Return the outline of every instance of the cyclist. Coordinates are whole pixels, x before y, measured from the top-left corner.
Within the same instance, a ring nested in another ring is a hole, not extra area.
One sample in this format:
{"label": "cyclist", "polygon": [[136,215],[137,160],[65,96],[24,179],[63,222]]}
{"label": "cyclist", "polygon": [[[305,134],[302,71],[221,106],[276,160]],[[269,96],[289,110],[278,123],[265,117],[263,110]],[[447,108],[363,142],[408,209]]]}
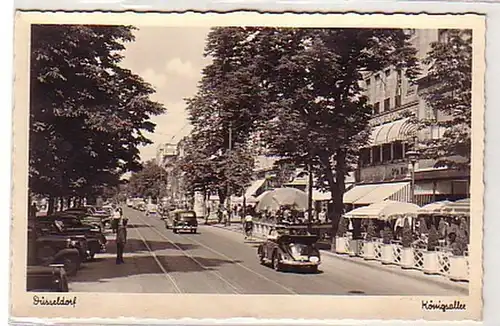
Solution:
{"label": "cyclist", "polygon": [[250,238],[252,237],[253,225],[253,217],[249,214],[248,213],[245,217],[244,227],[245,231],[245,239]]}

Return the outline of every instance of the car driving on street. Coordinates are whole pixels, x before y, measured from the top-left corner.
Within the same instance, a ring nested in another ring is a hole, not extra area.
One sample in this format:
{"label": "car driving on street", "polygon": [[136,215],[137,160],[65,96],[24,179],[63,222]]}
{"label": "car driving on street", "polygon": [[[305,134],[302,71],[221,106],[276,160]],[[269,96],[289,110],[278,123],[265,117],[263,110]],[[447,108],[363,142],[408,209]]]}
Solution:
{"label": "car driving on street", "polygon": [[175,210],[170,212],[167,217],[162,218],[164,221],[167,229],[171,228],[175,234],[181,231],[186,231],[192,233],[196,233],[198,226],[197,217],[195,212],[191,210]]}
{"label": "car driving on street", "polygon": [[266,241],[258,246],[258,255],[259,259],[262,264],[271,264],[276,271],[282,271],[287,268],[302,269],[307,269],[312,272],[316,273],[321,262],[319,250],[315,247],[318,237],[314,235],[303,234],[294,234],[293,229],[285,228],[275,228],[270,231]]}

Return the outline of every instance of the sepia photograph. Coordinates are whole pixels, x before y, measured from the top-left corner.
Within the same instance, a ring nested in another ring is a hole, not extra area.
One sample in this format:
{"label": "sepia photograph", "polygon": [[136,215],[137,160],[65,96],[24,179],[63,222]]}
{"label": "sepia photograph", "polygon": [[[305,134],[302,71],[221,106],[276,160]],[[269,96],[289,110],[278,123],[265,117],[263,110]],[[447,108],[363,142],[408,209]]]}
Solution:
{"label": "sepia photograph", "polygon": [[[16,96],[14,131],[14,148],[13,233],[13,297],[23,292],[23,313],[36,314],[47,308],[53,317],[76,313],[69,307],[93,310],[98,296],[112,296],[142,308],[148,295],[169,295],[168,302],[177,301],[177,317],[188,295],[205,295],[185,306],[186,318],[198,306],[221,297],[237,306],[240,298],[266,298],[267,310],[280,310],[283,298],[292,297],[295,305],[325,305],[320,312],[342,313],[342,306],[332,308],[321,297],[362,306],[364,298],[385,307],[379,316],[405,316],[386,303],[408,301],[416,318],[478,318],[481,310],[483,92],[484,54],[476,38],[484,38],[484,21],[479,16],[435,17],[424,24],[425,16],[391,19],[391,15],[373,15],[373,23],[355,15],[340,25],[326,25],[319,19],[300,24],[300,15],[281,24],[279,18],[244,19],[236,14],[225,23],[226,15],[190,15],[196,23],[182,25],[179,14],[167,24],[168,14],[118,20],[119,14],[75,18],[69,14],[28,13],[15,29],[24,40],[17,39]],[[263,313],[240,307],[246,316],[261,317]],[[156,302],[156,317],[171,318]],[[363,317],[378,316],[374,306]],[[85,317],[98,316],[87,310]],[[350,307],[345,318],[356,311]]]}

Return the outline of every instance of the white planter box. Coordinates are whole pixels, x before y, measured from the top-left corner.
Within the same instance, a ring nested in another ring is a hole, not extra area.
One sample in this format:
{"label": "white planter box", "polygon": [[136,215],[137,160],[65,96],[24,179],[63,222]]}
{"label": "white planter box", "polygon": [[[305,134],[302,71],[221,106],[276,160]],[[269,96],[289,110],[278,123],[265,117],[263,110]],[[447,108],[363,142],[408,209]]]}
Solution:
{"label": "white planter box", "polygon": [[468,281],[469,278],[468,273],[468,257],[462,256],[450,256],[449,259],[450,265],[449,274],[449,278],[454,281]]}
{"label": "white planter box", "polygon": [[409,269],[413,268],[415,264],[414,257],[414,249],[410,247],[408,248],[402,248],[401,255],[401,267],[405,269]]}
{"label": "white planter box", "polygon": [[393,248],[392,244],[383,244],[382,247],[382,255],[381,259],[383,264],[392,264],[394,261],[394,255]]}
{"label": "white planter box", "polygon": [[346,254],[348,253],[347,249],[348,249],[347,243],[345,242],[349,241],[348,238],[342,237],[336,237],[335,240],[336,248],[335,246],[336,252],[337,253],[342,254]]}
{"label": "white planter box", "polygon": [[369,241],[364,243],[363,252],[363,258],[367,260],[371,260],[375,259],[375,246],[373,242]]}
{"label": "white planter box", "polygon": [[423,265],[423,269],[424,273],[429,274],[438,274],[440,269],[439,263],[438,260],[438,253],[434,251],[425,251],[423,257],[424,264]]}

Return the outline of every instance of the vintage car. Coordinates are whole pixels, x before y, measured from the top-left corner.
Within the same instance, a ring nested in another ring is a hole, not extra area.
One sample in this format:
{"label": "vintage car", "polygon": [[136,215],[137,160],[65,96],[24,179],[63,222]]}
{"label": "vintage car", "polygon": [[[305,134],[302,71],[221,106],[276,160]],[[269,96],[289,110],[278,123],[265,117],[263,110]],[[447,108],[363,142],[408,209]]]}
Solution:
{"label": "vintage car", "polygon": [[49,216],[39,217],[35,220],[42,232],[48,234],[63,235],[71,237],[78,237],[80,236],[85,237],[88,247],[86,259],[93,259],[97,253],[101,253],[106,252],[106,246],[107,240],[103,233],[97,228],[91,225],[86,225],[76,218],[69,216],[64,217],[51,215]]}
{"label": "vintage car", "polygon": [[86,224],[93,225],[100,228],[102,232],[106,226],[110,224],[111,217],[109,215],[101,214],[97,214],[95,210],[90,208],[84,207],[78,208],[73,208],[60,212],[54,214],[52,215],[67,216],[73,216],[77,218]]}
{"label": "vintage car", "polygon": [[63,265],[54,264],[49,266],[27,266],[26,289],[27,291],[40,292],[68,292],[69,290],[67,274],[66,273]]}
{"label": "vintage car", "polygon": [[309,270],[314,273],[318,271],[318,267],[321,262],[319,250],[315,247],[319,237],[314,235],[302,234],[298,234],[287,228],[270,230],[266,241],[259,245],[257,252],[261,264],[271,264],[276,271],[281,271],[287,268],[304,268]]}
{"label": "vintage car", "polygon": [[197,233],[198,223],[197,218],[195,212],[190,210],[174,210],[169,213],[167,217],[161,218],[165,221],[165,226],[167,229],[171,228],[175,234],[181,231],[187,231],[193,233]]}
{"label": "vintage car", "polygon": [[67,275],[71,276],[75,275],[80,267],[83,260],[86,255],[87,247],[85,238],[73,237],[62,235],[43,234],[45,233],[37,227],[29,224],[28,227],[28,266],[49,266],[55,264],[59,264],[63,265]]}

